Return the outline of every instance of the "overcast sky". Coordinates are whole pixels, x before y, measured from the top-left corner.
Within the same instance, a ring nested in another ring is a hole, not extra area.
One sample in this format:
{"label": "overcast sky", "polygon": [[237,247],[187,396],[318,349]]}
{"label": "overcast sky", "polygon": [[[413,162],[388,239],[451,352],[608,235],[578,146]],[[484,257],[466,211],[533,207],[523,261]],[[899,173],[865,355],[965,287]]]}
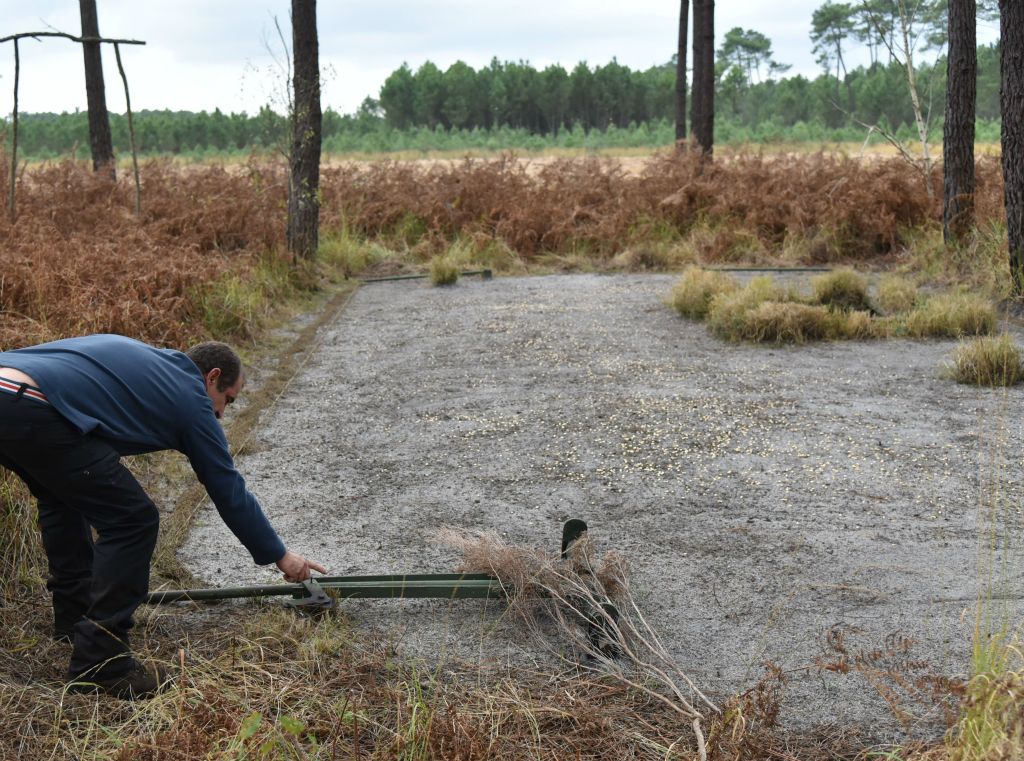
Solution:
{"label": "overcast sky", "polygon": [[[612,57],[634,69],[668,62],[676,46],[679,2],[672,0],[322,0],[317,4],[321,65],[325,72],[322,105],[344,113],[354,111],[366,96],[376,97],[386,76],[405,61],[414,69],[428,59],[444,69],[459,58],[477,69],[495,56],[501,60],[525,60],[540,68],[557,62],[569,69],[581,60],[593,65],[607,63]],[[211,110],[256,112],[263,103],[279,103],[281,75],[267,49],[281,50],[274,24],[276,16],[290,43],[289,0],[97,0],[100,30],[104,36],[145,40],[146,46],[121,47],[134,109]],[[816,76],[819,71],[808,36],[811,14],[825,0],[728,0],[716,6],[716,48],[724,32],[735,26],[756,30],[770,37],[777,62],[793,65],[789,73]],[[65,40],[21,41],[20,112],[85,110],[86,105],[81,52],[76,44]],[[80,33],[79,9],[76,0],[0,0],[0,37],[17,32],[52,30]],[[0,113],[10,115],[13,103],[13,45],[0,44]],[[104,61],[108,109],[124,112],[124,97],[111,47],[104,47]],[[979,40],[994,40],[997,30],[979,27]]]}

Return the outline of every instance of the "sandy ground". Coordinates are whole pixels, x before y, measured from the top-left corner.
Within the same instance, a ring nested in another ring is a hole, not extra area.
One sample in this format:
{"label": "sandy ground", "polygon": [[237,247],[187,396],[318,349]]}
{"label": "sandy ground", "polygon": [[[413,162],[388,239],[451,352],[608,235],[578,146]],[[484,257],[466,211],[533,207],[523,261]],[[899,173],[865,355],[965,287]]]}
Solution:
{"label": "sandy ground", "polygon": [[[782,720],[794,728],[829,723],[864,727],[877,739],[939,735],[938,713],[926,704],[904,701],[910,726],[899,728],[881,696],[861,674],[844,676],[815,668],[831,632],[839,632],[851,655],[863,652],[871,668],[901,670],[909,680],[928,675],[964,676],[968,666],[985,502],[1005,504],[1001,522],[1020,546],[1022,482],[1017,455],[1024,447],[1018,415],[1023,392],[961,387],[938,375],[955,342],[873,342],[778,348],[723,344],[662,304],[673,277],[577,275],[464,281],[443,290],[416,280],[366,285],[320,337],[320,348],[264,419],[256,451],[240,459],[240,467],[289,546],[324,562],[333,574],[452,571],[458,554],[434,540],[438,527],[495,531],[512,543],[556,549],[561,523],[569,517],[585,518],[601,547],[621,551],[632,563],[634,592],[682,668],[704,689],[722,696],[750,687],[768,660],[789,672]],[[356,626],[424,657],[520,661],[540,656],[493,602],[348,602],[343,608]],[[258,568],[208,508],[182,552],[183,560],[213,584],[238,584],[275,578],[268,568]],[[1021,557],[995,554],[1004,586],[996,596],[1014,622],[1023,619]]]}

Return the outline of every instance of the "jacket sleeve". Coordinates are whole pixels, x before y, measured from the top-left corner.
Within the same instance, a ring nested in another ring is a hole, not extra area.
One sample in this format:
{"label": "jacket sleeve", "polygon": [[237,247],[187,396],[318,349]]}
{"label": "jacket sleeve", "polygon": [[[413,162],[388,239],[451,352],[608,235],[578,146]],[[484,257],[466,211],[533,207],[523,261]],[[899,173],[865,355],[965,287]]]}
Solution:
{"label": "jacket sleeve", "polygon": [[275,562],[285,555],[285,546],[271,525],[255,497],[248,491],[243,478],[234,465],[223,430],[210,409],[194,416],[183,434],[182,451],[187,456],[194,471],[213,502],[222,520],[251,554],[255,562],[261,565]]}

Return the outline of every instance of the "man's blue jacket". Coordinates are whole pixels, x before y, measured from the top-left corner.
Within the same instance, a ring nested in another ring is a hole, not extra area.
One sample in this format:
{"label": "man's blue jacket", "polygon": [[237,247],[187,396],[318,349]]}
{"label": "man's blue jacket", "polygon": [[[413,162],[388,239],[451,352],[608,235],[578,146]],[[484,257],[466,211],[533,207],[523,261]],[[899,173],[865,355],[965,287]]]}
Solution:
{"label": "man's blue jacket", "polygon": [[186,354],[173,350],[155,348],[132,339],[115,335],[98,335],[62,340],[0,353],[0,367],[13,367],[34,378],[52,406],[82,434],[101,437],[123,456],[168,449],[184,453],[225,523],[251,554],[258,565],[278,561],[286,549],[235,467],[223,430],[215,415],[201,371]]}

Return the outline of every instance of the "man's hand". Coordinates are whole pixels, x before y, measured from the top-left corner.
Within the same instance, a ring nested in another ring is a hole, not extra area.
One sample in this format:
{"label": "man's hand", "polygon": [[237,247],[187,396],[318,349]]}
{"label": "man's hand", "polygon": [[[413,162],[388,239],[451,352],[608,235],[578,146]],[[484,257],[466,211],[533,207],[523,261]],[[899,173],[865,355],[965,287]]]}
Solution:
{"label": "man's hand", "polygon": [[312,569],[321,573],[326,573],[326,569],[321,565],[291,551],[286,551],[285,555],[275,563],[282,572],[286,582],[299,582],[304,581],[310,578]]}

